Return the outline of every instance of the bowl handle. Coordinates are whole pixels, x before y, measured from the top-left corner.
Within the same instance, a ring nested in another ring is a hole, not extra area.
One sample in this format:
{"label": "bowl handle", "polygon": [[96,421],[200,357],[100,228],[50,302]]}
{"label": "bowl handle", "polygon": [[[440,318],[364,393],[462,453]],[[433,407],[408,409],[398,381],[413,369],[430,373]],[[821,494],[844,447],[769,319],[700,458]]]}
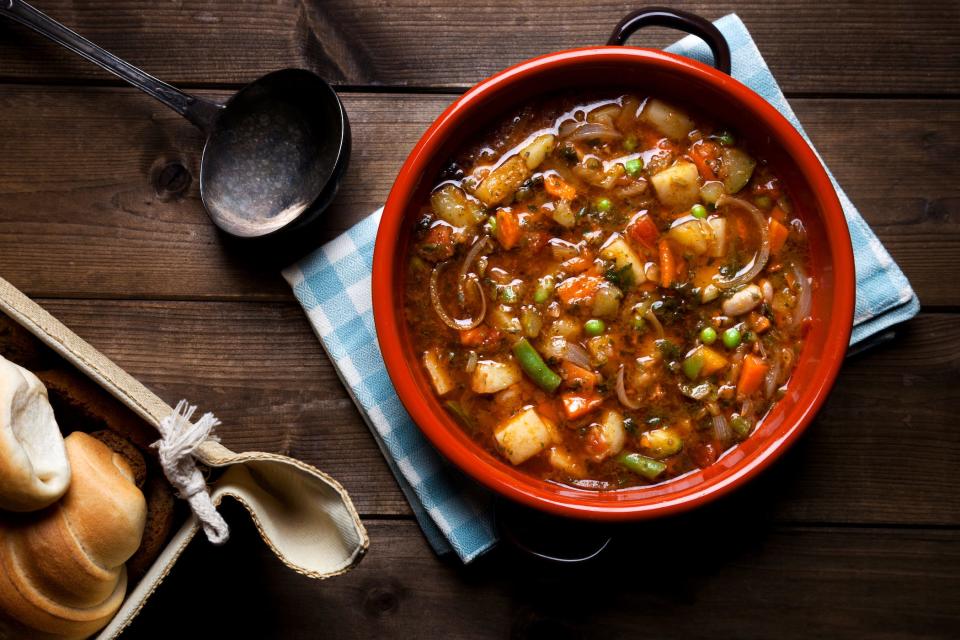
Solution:
{"label": "bowl handle", "polygon": [[715,68],[728,75],[731,75],[731,59],[729,45],[720,31],[709,21],[695,14],[677,9],[657,7],[648,7],[631,12],[616,25],[607,44],[613,46],[622,46],[635,31],[645,26],[662,26],[676,29],[699,37],[707,43],[713,55]]}

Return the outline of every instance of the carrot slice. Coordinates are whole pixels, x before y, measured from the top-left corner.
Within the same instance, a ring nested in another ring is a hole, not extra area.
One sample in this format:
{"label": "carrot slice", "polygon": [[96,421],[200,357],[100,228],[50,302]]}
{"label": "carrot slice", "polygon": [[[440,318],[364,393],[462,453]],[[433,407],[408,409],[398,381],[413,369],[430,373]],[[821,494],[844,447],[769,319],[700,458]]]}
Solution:
{"label": "carrot slice", "polygon": [[553,400],[548,400],[537,404],[536,409],[537,413],[543,418],[547,419],[555,425],[560,422],[560,415]]}
{"label": "carrot slice", "polygon": [[737,387],[737,396],[742,399],[748,397],[760,388],[768,369],[768,365],[759,357],[749,353],[744,359],[741,369]]}
{"label": "carrot slice", "polygon": [[565,416],[569,419],[575,419],[586,415],[601,405],[604,399],[601,396],[594,394],[571,393],[566,393],[561,395],[561,400]]}
{"label": "carrot slice", "polygon": [[773,218],[769,220],[769,247],[771,255],[776,255],[783,247],[787,239],[789,230],[784,224]]}
{"label": "carrot slice", "polygon": [[574,277],[568,278],[556,286],[556,292],[561,301],[567,305],[585,302],[593,298],[603,280],[597,276],[581,275]]}
{"label": "carrot slice", "polygon": [[519,217],[511,210],[503,208],[497,210],[496,217],[497,225],[496,234],[498,240],[503,247],[508,250],[514,247],[520,239],[520,234]]}
{"label": "carrot slice", "polygon": [[676,270],[676,262],[672,251],[668,243],[665,239],[661,239],[658,244],[659,258],[660,262],[661,286],[665,288],[670,287],[673,281]]}
{"label": "carrot slice", "polygon": [[564,359],[561,366],[561,375],[564,379],[567,385],[580,391],[587,392],[593,391],[596,381],[596,376],[593,371],[583,368]]}
{"label": "carrot slice", "polygon": [[632,240],[652,250],[656,248],[659,236],[659,232],[656,225],[649,215],[640,215],[636,219],[627,229],[628,237]]}
{"label": "carrot slice", "polygon": [[716,175],[707,163],[705,158],[698,153],[694,152],[686,155],[685,157],[693,162],[696,166],[702,179],[705,181],[711,181],[716,180]]}
{"label": "carrot slice", "polygon": [[778,206],[774,206],[770,212],[770,216],[774,219],[781,223],[787,223],[787,216],[785,212]]}
{"label": "carrot slice", "polygon": [[576,189],[565,181],[558,175],[554,173],[544,174],[544,189],[551,195],[562,200],[572,200],[576,197],[577,193]]}

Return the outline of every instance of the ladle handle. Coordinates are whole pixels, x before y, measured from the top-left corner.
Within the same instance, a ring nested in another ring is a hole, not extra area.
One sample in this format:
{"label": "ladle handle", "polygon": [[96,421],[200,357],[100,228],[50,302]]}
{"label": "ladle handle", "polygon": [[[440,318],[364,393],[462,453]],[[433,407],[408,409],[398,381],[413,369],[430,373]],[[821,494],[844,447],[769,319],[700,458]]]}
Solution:
{"label": "ladle handle", "polygon": [[96,64],[165,104],[204,131],[209,131],[221,108],[216,103],[186,94],[146,73],[91,42],[22,0],[0,0],[0,14],[5,15]]}

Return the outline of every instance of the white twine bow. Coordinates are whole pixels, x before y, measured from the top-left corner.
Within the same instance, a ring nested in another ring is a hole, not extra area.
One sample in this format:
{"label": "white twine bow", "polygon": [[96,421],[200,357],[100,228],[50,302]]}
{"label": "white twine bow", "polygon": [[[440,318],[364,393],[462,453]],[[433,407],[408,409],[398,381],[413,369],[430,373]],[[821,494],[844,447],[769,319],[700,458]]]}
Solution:
{"label": "white twine bow", "polygon": [[173,413],[162,420],[160,426],[162,439],[150,446],[158,449],[159,459],[165,475],[169,481],[179,492],[181,497],[187,500],[193,512],[198,518],[209,541],[214,544],[223,544],[229,537],[228,525],[212,503],[204,478],[197,467],[193,454],[203,441],[208,439],[220,441],[211,431],[221,423],[212,413],[205,413],[195,424],[190,421],[197,407],[188,404],[185,400],[180,400]]}

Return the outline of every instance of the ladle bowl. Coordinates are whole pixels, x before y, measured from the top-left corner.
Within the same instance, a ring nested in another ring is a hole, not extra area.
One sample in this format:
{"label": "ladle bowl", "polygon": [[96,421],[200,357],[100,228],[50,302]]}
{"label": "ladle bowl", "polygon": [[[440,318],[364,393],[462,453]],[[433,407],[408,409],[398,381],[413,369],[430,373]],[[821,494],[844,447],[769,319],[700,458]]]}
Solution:
{"label": "ladle bowl", "polygon": [[332,86],[308,69],[285,69],[267,74],[244,87],[222,105],[183,92],[155,78],[87,40],[22,0],[0,0],[0,14],[15,20],[98,65],[165,104],[202,130],[206,136],[200,171],[200,197],[212,221],[227,234],[241,238],[275,237],[306,225],[320,215],[332,201],[347,165],[350,151],[350,128],[345,110]]}

